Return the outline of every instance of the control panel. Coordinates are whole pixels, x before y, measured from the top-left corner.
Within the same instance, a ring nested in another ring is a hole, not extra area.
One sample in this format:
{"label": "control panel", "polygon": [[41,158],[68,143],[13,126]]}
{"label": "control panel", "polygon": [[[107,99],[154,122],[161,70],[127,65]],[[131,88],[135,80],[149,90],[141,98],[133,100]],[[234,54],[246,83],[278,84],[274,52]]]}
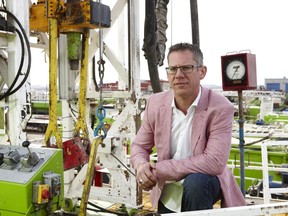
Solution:
{"label": "control panel", "polygon": [[1,190],[0,197],[0,216],[11,215],[48,215],[57,210],[60,209],[64,201],[63,172],[63,153],[61,149],[37,147],[29,148],[30,142],[26,141],[20,146],[16,146],[0,145],[0,186]]}

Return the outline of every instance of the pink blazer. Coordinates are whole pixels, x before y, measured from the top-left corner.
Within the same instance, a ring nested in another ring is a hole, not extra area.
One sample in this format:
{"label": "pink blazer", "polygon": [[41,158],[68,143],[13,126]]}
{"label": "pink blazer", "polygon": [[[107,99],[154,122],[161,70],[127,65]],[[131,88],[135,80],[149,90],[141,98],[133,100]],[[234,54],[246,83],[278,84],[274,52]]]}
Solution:
{"label": "pink blazer", "polygon": [[182,179],[187,175],[191,173],[203,173],[217,176],[220,182],[223,196],[221,202],[221,207],[229,207],[246,205],[245,200],[233,175],[227,165],[227,161],[230,153],[231,141],[231,133],[234,109],[228,99],[209,89],[202,87],[202,94],[194,115],[192,126],[192,156],[186,159],[180,160],[174,160],[170,159],[170,144],[172,113],[172,107],[173,91],[171,90],[151,95],[147,103],[142,124],[134,141],[131,146],[131,162],[134,168],[140,163],[144,161],[148,161],[154,144],[156,148],[158,159],[156,166],[158,184],[151,190],[151,202],[153,207],[156,208],[163,187],[166,181],[178,181]]}

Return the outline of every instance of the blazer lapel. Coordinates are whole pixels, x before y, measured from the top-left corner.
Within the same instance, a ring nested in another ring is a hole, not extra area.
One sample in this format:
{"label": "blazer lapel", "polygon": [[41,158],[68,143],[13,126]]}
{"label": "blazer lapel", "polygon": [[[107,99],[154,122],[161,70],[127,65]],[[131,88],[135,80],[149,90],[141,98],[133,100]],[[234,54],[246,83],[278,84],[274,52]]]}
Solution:
{"label": "blazer lapel", "polygon": [[197,106],[193,117],[192,128],[191,148],[192,154],[193,154],[198,142],[200,136],[205,130],[203,127],[204,121],[206,117],[208,102],[209,98],[208,100],[209,95],[208,93],[208,89],[202,87],[202,90],[201,97]]}
{"label": "blazer lapel", "polygon": [[172,116],[172,105],[173,93],[172,90],[169,94],[165,103],[161,108],[160,117],[161,121],[162,119],[161,132],[162,136],[161,137],[162,141],[161,142],[163,146],[163,151],[161,151],[161,158],[162,156],[163,160],[168,159],[170,159],[170,140],[171,134]]}
{"label": "blazer lapel", "polygon": [[193,119],[192,128],[192,135],[191,144],[192,144],[191,148],[192,154],[193,154],[199,138],[202,132],[206,130],[203,130],[203,125],[205,117],[206,111],[201,111],[196,108]]}

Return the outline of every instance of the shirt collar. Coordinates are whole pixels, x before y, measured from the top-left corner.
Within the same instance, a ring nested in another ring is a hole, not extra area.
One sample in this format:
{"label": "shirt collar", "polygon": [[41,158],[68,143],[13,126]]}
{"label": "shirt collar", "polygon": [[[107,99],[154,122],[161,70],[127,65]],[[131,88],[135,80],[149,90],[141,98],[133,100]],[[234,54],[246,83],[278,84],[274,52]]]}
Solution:
{"label": "shirt collar", "polygon": [[[198,104],[201,96],[202,90],[200,86],[199,91],[199,92],[196,98],[188,109],[189,110],[194,106],[195,108]],[[172,108],[176,108],[175,102],[175,98],[173,94],[172,107]]]}

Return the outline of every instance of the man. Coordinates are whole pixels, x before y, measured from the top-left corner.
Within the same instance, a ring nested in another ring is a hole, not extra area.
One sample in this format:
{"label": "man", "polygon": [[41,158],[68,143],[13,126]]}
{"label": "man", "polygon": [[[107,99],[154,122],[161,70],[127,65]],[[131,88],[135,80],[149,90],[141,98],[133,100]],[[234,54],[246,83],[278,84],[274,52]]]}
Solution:
{"label": "man", "polygon": [[[231,103],[224,97],[215,92],[200,85],[200,81],[205,77],[207,69],[203,64],[203,54],[197,46],[187,43],[180,43],[172,46],[169,50],[167,59],[169,65],[166,69],[171,90],[151,95],[147,103],[141,128],[131,146],[131,162],[137,173],[136,179],[143,190],[151,190],[151,202],[154,208],[158,205],[158,213],[166,213],[207,209],[213,208],[214,203],[221,199],[221,207],[228,207],[245,205],[245,200],[233,175],[227,166],[227,161],[229,156],[231,144],[231,133],[234,109]],[[150,163],[149,157],[155,145],[158,159],[156,164]]]}

